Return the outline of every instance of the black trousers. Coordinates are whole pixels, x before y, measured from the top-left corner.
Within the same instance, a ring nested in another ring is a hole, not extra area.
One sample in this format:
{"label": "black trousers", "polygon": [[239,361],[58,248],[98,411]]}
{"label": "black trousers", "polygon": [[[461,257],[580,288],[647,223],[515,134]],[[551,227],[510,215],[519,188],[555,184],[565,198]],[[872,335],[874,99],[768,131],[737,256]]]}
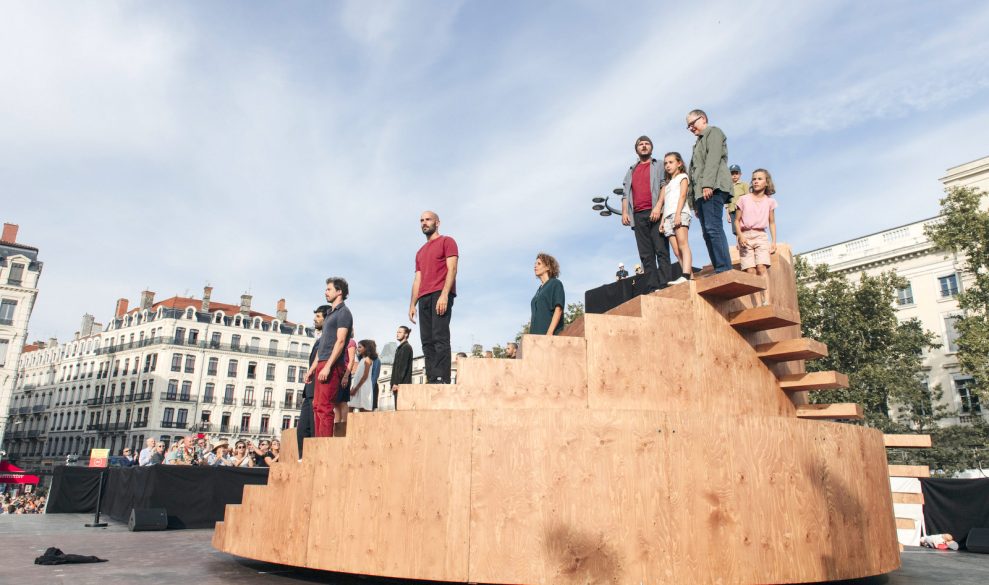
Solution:
{"label": "black trousers", "polygon": [[647,280],[648,290],[652,291],[666,286],[670,280],[671,272],[670,254],[667,239],[659,232],[660,222],[652,222],[649,217],[650,210],[634,212],[633,223],[633,229],[640,259]]}
{"label": "black trousers", "polygon": [[297,438],[299,459],[303,454],[304,438],[315,436],[315,427],[313,409],[313,399],[307,396],[300,405],[300,416],[297,428]]}
{"label": "black trousers", "polygon": [[451,360],[450,323],[454,301],[454,297],[449,297],[447,308],[444,315],[436,315],[436,304],[441,293],[437,291],[420,297],[418,301],[418,309],[421,341],[424,357],[427,383],[438,383],[449,384],[451,380]]}

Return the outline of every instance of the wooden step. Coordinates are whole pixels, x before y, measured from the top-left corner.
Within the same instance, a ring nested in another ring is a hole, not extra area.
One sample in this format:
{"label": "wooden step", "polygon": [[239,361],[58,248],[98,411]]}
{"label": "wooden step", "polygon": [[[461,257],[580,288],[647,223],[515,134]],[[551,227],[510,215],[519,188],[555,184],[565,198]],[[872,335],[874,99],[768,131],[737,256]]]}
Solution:
{"label": "wooden step", "polygon": [[921,465],[888,465],[888,473],[890,477],[926,478],[930,477],[930,471],[929,467]]}
{"label": "wooden step", "polygon": [[827,346],[819,341],[808,338],[797,338],[759,345],[755,347],[758,357],[764,360],[774,362],[780,362],[794,360],[811,360],[826,357],[828,353]]}
{"label": "wooden step", "polygon": [[860,404],[854,403],[837,403],[833,404],[807,404],[796,406],[796,413],[798,418],[809,419],[839,419],[844,420],[849,419],[860,420],[864,418],[863,410]]}
{"label": "wooden step", "polygon": [[925,503],[924,498],[922,493],[915,493],[893,492],[892,495],[892,499],[893,503],[910,504],[918,504],[922,505]]}
{"label": "wooden step", "polygon": [[821,390],[828,390],[848,387],[848,376],[842,373],[833,371],[824,371],[820,372],[814,372],[786,375],[779,379],[781,389],[787,392]]}
{"label": "wooden step", "polygon": [[731,314],[728,318],[729,324],[737,329],[748,331],[761,331],[801,324],[798,314],[794,311],[770,305],[746,309]]}
{"label": "wooden step", "polygon": [[932,447],[932,442],[931,435],[927,434],[884,434],[884,443],[886,448],[928,448]]}
{"label": "wooden step", "polygon": [[704,296],[725,299],[737,298],[745,295],[764,290],[766,286],[766,278],[736,270],[731,270],[701,278],[695,280],[697,293]]}

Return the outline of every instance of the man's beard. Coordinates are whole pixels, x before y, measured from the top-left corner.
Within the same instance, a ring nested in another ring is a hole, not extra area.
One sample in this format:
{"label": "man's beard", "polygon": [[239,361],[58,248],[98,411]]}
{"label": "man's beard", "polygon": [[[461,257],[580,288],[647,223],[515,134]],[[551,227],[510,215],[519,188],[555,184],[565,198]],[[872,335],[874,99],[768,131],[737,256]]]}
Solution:
{"label": "man's beard", "polygon": [[428,227],[423,227],[422,230],[423,234],[427,236],[430,236],[434,234],[436,230],[436,226],[429,227],[427,226]]}
{"label": "man's beard", "polygon": [[653,153],[649,152],[648,153],[642,154],[639,155],[640,159],[641,162],[645,162],[651,159],[652,158],[652,154]]}

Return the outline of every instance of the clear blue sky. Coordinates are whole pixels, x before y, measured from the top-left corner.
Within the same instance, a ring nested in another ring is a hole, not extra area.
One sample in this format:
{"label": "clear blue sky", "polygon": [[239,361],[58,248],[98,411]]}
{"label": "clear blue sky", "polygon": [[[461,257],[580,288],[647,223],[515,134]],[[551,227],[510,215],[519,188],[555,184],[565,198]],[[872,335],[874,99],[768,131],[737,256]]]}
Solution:
{"label": "clear blue sky", "polygon": [[[684,127],[685,112],[700,106],[728,136],[730,158],[748,173],[758,165],[771,170],[777,183],[779,238],[802,251],[936,214],[944,169],[989,154],[989,35],[989,3],[977,1],[905,2],[423,2],[0,2],[0,80],[0,220],[21,224],[21,241],[40,247],[45,270],[29,336],[69,338],[86,311],[106,323],[119,296],[135,301],[146,286],[162,298],[214,286],[214,300],[234,302],[249,289],[256,309],[273,313],[277,298],[287,297],[290,319],[308,320],[329,274],[350,279],[357,335],[387,342],[406,315],[421,210],[434,209],[461,246],[461,269],[453,325],[454,348],[504,343],[528,317],[534,255],[543,250],[559,257],[569,300],[582,300],[584,290],[612,279],[618,261],[636,263],[632,232],[590,210],[590,197],[611,192],[634,158],[633,140],[648,133],[659,151],[690,152],[693,138]],[[697,229],[693,232],[697,264],[707,260]]]}

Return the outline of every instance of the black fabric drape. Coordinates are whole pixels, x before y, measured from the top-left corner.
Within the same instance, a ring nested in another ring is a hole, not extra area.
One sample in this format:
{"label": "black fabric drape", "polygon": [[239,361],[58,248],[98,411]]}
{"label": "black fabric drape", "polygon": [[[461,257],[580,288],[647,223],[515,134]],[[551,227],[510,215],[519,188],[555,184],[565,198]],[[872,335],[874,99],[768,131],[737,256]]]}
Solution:
{"label": "black fabric drape", "polygon": [[[244,485],[263,485],[267,483],[268,469],[249,469],[225,467],[201,467],[156,465],[147,467],[109,468],[107,472],[101,510],[116,521],[127,522],[133,508],[165,508],[168,513],[168,527],[172,529],[193,528],[212,528],[217,521],[222,520],[226,504],[241,504]],[[63,467],[56,468],[47,513],[95,513],[97,484],[101,468]]]}
{"label": "black fabric drape", "polygon": [[45,513],[90,513],[95,512],[99,487],[99,473],[101,469],[95,468],[64,466],[56,466],[54,470],[51,488]]}
{"label": "black fabric drape", "polygon": [[989,528],[989,479],[934,479],[920,478],[924,502],[924,515],[926,527],[929,534],[950,533],[960,544],[960,548],[965,548],[965,541],[971,528]]}

